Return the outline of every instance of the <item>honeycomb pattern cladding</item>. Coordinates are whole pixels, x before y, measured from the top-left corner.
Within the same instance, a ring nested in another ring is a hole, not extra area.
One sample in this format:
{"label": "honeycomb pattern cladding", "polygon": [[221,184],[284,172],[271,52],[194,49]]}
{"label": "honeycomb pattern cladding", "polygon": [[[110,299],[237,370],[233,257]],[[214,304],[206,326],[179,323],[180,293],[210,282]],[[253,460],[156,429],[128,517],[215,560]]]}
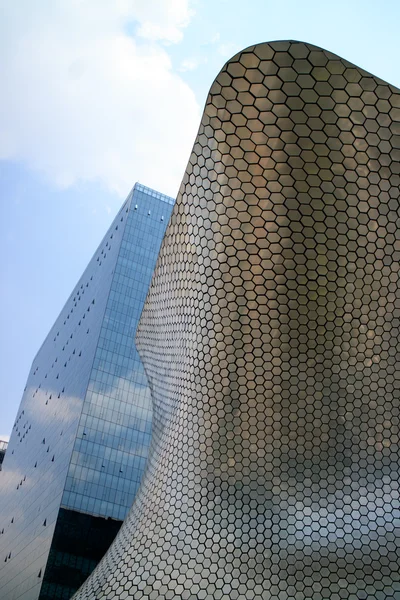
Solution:
{"label": "honeycomb pattern cladding", "polygon": [[203,600],[400,600],[399,428],[400,218],[399,196],[400,150],[400,91],[340,58],[321,49],[300,42],[278,42],[247,48],[228,62],[212,85],[199,131],[164,242],[142,318],[137,340],[152,390],[155,415],[151,456],[141,491],[111,551],[76,597],[80,600],[170,599]]}

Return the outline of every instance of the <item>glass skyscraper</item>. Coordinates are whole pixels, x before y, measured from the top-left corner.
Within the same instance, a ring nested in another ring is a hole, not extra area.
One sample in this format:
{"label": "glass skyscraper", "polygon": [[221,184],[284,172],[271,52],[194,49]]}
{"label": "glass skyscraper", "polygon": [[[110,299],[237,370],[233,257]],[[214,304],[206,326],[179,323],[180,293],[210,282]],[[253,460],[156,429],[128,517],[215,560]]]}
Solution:
{"label": "glass skyscraper", "polygon": [[0,597],[5,600],[33,600],[68,599],[92,571],[114,538],[135,497],[146,462],[150,440],[152,416],[149,390],[145,374],[134,344],[134,337],[164,234],[174,203],[173,199],[136,183],[68,300],[34,360],[14,426],[0,478]]}

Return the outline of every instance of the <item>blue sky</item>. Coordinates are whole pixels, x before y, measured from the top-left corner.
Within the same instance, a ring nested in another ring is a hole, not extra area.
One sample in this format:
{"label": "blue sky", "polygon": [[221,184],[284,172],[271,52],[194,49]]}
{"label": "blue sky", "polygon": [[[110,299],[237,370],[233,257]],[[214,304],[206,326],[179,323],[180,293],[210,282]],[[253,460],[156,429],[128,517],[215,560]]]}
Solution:
{"label": "blue sky", "polygon": [[310,0],[245,0],[67,0],[4,0],[0,25],[0,143],[1,311],[0,375],[2,386],[0,418],[0,440],[10,434],[32,360],[112,219],[136,180],[176,197],[210,85],[225,61],[242,48],[263,41],[294,38],[324,47],[400,88],[400,38],[398,31],[400,4],[397,0],[353,0],[329,2]]}

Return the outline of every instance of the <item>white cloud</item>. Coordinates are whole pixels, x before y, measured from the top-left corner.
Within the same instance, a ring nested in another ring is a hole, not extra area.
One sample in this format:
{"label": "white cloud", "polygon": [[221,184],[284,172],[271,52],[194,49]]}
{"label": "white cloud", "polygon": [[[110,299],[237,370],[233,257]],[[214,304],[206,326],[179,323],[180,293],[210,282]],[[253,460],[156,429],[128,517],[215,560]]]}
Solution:
{"label": "white cloud", "polygon": [[45,1],[39,4],[28,0],[7,0],[0,26],[0,80],[2,92],[0,99],[0,158],[24,161],[29,167],[42,172],[60,187],[69,186],[80,180],[98,180],[122,195],[126,195],[135,180],[173,195],[177,193],[198,125],[200,113],[194,94],[188,85],[172,69],[170,58],[163,44],[178,42],[190,18],[188,0],[71,0]]}
{"label": "white cloud", "polygon": [[201,58],[192,57],[194,58],[187,58],[182,61],[179,68],[179,71],[183,72],[195,70],[197,68],[202,64],[206,64],[207,60],[205,57]]}
{"label": "white cloud", "polygon": [[237,48],[235,44],[231,42],[227,43],[221,44],[218,47],[218,51],[220,55],[224,57],[229,58],[233,56],[237,50]]}
{"label": "white cloud", "polygon": [[220,33],[218,32],[216,32],[212,37],[210,41],[211,45],[212,44],[219,42],[220,38]]}
{"label": "white cloud", "polygon": [[[171,42],[179,42],[182,38],[182,29],[187,26],[192,15],[192,11],[189,8],[187,0],[152,0],[150,3],[143,0],[136,0],[135,5],[135,15],[140,23],[138,34],[146,38],[154,40],[165,40]],[[129,1],[125,3],[130,5],[133,3]]]}

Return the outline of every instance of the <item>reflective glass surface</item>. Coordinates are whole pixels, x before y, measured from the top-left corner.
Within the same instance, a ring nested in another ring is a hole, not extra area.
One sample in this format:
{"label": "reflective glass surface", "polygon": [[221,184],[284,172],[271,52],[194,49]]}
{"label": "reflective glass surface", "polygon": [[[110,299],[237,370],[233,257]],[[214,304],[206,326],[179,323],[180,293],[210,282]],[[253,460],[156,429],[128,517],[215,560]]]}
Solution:
{"label": "reflective glass surface", "polygon": [[[100,558],[98,545],[76,544],[74,553],[65,535],[66,523],[79,522],[79,530],[84,538],[91,531],[103,528],[103,551],[113,538],[135,496],[146,461],[151,432],[151,410],[146,378],[134,344],[135,331],[174,200],[137,183],[108,231],[34,360],[14,426],[0,478],[0,597],[9,600],[47,598],[68,598],[92,570]],[[68,582],[58,578],[67,565],[69,574]]]}

